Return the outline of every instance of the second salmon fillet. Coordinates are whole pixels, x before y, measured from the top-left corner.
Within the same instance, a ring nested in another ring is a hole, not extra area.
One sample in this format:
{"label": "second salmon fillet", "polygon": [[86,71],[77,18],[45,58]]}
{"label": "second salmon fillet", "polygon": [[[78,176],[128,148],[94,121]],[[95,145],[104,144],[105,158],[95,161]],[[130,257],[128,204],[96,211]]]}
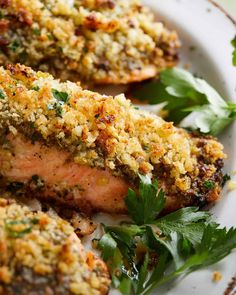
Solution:
{"label": "second salmon fillet", "polygon": [[219,198],[223,180],[222,167],[225,156],[222,145],[214,138],[197,136],[179,128],[174,127],[172,123],[166,122],[161,118],[143,111],[135,109],[130,102],[122,95],[114,97],[101,95],[90,91],[84,90],[77,84],[69,82],[63,83],[53,79],[51,75],[40,72],[36,72],[25,66],[18,65],[0,69],[0,112],[1,134],[0,164],[1,182],[7,189],[19,194],[32,195],[32,190],[35,196],[49,200],[55,200],[68,206],[81,209],[86,212],[100,211],[119,213],[126,211],[124,200],[129,187],[136,188],[138,184],[139,174],[147,175],[158,180],[160,185],[164,189],[167,196],[166,210],[171,211],[186,206],[193,205],[202,206],[215,201]]}

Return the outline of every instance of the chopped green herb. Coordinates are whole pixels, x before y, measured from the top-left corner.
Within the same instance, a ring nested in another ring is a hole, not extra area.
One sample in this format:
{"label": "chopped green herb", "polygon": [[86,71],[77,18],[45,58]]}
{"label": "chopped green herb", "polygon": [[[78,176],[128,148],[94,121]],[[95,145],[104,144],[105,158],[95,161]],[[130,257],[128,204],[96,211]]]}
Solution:
{"label": "chopped green herb", "polygon": [[40,89],[40,87],[38,86],[33,86],[35,87],[30,88],[35,91],[39,91]]}
{"label": "chopped green herb", "polygon": [[61,92],[55,89],[52,89],[52,91],[54,98],[58,100],[60,102],[62,102],[67,103],[69,99],[69,97],[68,93],[64,92]]}
{"label": "chopped green herb", "polygon": [[[32,231],[32,225],[37,224],[38,224],[38,220],[34,218],[30,219],[18,220],[14,220],[6,221],[5,224],[5,228],[9,236],[15,238],[20,238],[29,233]],[[20,230],[17,227],[17,225],[25,225],[24,229]]]}
{"label": "chopped green herb", "polygon": [[224,186],[226,182],[230,180],[231,179],[230,175],[226,174],[223,176],[222,186]]}
{"label": "chopped green herb", "polygon": [[233,40],[232,39],[231,43],[234,48],[232,55],[232,62],[235,67],[236,65],[236,35]]}
{"label": "chopped green herb", "polygon": [[54,36],[52,34],[48,34],[47,36],[50,41],[54,40]]}
{"label": "chopped green herb", "polygon": [[53,104],[48,104],[47,107],[49,110],[55,110],[56,114],[56,116],[61,117],[62,117],[63,110],[61,105],[59,103],[55,103],[52,105]]}
{"label": "chopped green herb", "polygon": [[14,41],[10,43],[9,48],[14,52],[16,52],[19,48],[21,44],[20,43],[18,40],[14,40]]}
{"label": "chopped green herb", "polygon": [[4,99],[5,97],[5,95],[2,89],[0,89],[0,99]]}
{"label": "chopped green herb", "polygon": [[41,32],[39,28],[34,28],[33,30],[33,34],[37,36],[40,36],[41,34]]}
{"label": "chopped green herb", "polygon": [[61,117],[62,117],[63,110],[61,106],[59,105],[58,104],[55,108],[56,114],[56,116]]}
{"label": "chopped green herb", "polygon": [[203,184],[205,188],[209,189],[209,190],[214,188],[215,186],[215,182],[211,180],[208,180],[203,183]]}
{"label": "chopped green herb", "polygon": [[[211,218],[210,213],[198,211],[195,207],[184,208],[163,217],[159,217],[164,206],[165,198],[162,191],[158,189],[157,181],[152,182],[146,177],[141,176],[141,181],[138,194],[130,189],[125,201],[129,212],[134,222],[124,222],[117,226],[104,226],[105,233],[97,244],[102,253],[102,257],[107,263],[112,279],[113,286],[118,289],[123,295],[148,295],[157,287],[181,276],[186,275],[193,271],[213,264],[221,260],[236,248],[236,229],[232,228],[228,230],[219,227]],[[140,248],[142,251],[140,255]],[[158,258],[153,260],[154,257]]]}

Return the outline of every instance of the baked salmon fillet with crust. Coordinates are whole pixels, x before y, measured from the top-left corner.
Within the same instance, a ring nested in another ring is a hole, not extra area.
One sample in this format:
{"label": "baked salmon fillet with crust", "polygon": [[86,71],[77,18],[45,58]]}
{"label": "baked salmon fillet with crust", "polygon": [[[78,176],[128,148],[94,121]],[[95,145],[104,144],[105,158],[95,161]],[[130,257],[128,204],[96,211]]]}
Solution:
{"label": "baked salmon fillet with crust", "polygon": [[166,211],[172,211],[185,206],[195,205],[202,206],[216,201],[219,197],[223,181],[222,166],[225,155],[222,151],[223,147],[215,138],[208,136],[198,136],[183,129],[174,127],[172,123],[166,122],[161,118],[153,114],[137,109],[122,95],[111,97],[82,89],[79,84],[68,82],[62,83],[46,73],[36,72],[29,68],[19,65],[9,65],[7,70],[0,68],[0,121],[1,137],[0,160],[1,186],[17,194],[32,195],[48,200],[55,200],[59,203],[87,212],[100,211],[112,213],[122,213],[126,212],[124,201],[128,188],[137,188],[139,181],[139,174],[146,175],[158,180],[167,197]]}
{"label": "baked salmon fillet with crust", "polygon": [[5,295],[61,295],[104,295],[108,293],[110,282],[108,271],[105,263],[91,252],[86,252],[83,247],[79,239],[73,231],[73,228],[65,221],[59,218],[52,217],[42,212],[31,212],[28,207],[17,204],[13,200],[0,198],[0,287],[0,294]]}
{"label": "baked salmon fillet with crust", "polygon": [[4,65],[9,62],[14,63],[19,62],[40,70],[47,71],[64,80],[82,80],[97,83],[113,83],[118,84],[144,80],[156,76],[162,69],[175,65],[178,59],[178,49],[180,45],[176,32],[168,30],[162,23],[154,20],[154,16],[148,8],[141,5],[140,0],[76,0],[72,1],[62,0],[5,0],[0,2],[1,17],[0,22],[0,65]]}

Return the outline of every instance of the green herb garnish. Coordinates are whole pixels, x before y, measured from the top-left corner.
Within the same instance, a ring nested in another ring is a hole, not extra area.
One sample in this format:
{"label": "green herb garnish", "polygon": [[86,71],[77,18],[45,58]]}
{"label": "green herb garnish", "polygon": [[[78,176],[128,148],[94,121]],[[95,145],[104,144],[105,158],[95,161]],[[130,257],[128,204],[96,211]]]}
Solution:
{"label": "green herb garnish", "polygon": [[67,103],[69,99],[69,97],[68,93],[64,92],[61,92],[55,89],[52,89],[52,91],[54,98],[58,100],[60,102],[62,102]]}
{"label": "green herb garnish", "polygon": [[231,178],[232,177],[228,174],[225,174],[223,177],[222,186],[224,186],[226,182],[230,180]]}
{"label": "green herb garnish", "polygon": [[2,89],[0,89],[0,99],[4,99],[5,97],[5,95]]}
{"label": "green herb garnish", "polygon": [[102,257],[107,263],[112,279],[113,286],[118,289],[125,295],[147,295],[157,287],[181,276],[186,275],[198,269],[206,267],[219,261],[229,254],[236,246],[236,229],[232,228],[228,230],[224,228],[220,228],[219,225],[212,221],[210,213],[198,211],[198,208],[192,207],[184,208],[163,217],[159,217],[165,205],[165,199],[163,191],[158,189],[157,181],[152,182],[148,177],[141,176],[141,180],[138,194],[130,189],[125,200],[129,213],[132,218],[132,222],[123,222],[117,226],[104,226],[105,233],[98,243],[98,247],[102,252]]}
{"label": "green herb garnish", "polygon": [[19,48],[21,44],[20,41],[16,40],[14,40],[14,41],[10,43],[9,48],[14,52],[16,52]]}
{"label": "green herb garnish", "polygon": [[64,92],[61,92],[55,89],[52,89],[53,96],[57,101],[57,102],[53,104],[49,104],[48,107],[49,110],[53,110],[54,109],[56,113],[56,116],[61,117],[62,117],[63,110],[62,105],[63,107],[64,103],[68,103],[69,99],[69,97],[68,93]]}
{"label": "green herb garnish", "polygon": [[34,35],[39,36],[41,35],[41,32],[39,28],[34,28],[32,31]]}
{"label": "green herb garnish", "polygon": [[[200,78],[196,78],[190,73],[185,70],[178,68],[163,70],[160,75],[160,81],[154,81],[145,84],[138,90],[134,92],[134,97],[143,100],[147,101],[151,104],[165,103],[164,109],[169,113],[166,119],[180,125],[185,128],[198,131],[216,136],[226,128],[236,117],[236,104],[225,101],[207,82]],[[191,118],[193,120],[187,120]],[[181,120],[185,119],[184,122]]]}
{"label": "green herb garnish", "polygon": [[231,43],[234,48],[232,55],[232,62],[235,67],[236,65],[236,35],[233,40],[232,39]]}
{"label": "green herb garnish", "polygon": [[40,87],[38,86],[33,86],[35,87],[30,88],[35,91],[39,91],[40,89]]}
{"label": "green herb garnish", "polygon": [[[38,224],[38,220],[34,218],[30,219],[18,220],[14,220],[6,221],[5,223],[5,227],[6,231],[10,237],[16,238],[20,238],[29,233],[32,231],[32,226],[36,224]],[[25,225],[24,229],[20,230],[17,229],[17,225]]]}
{"label": "green herb garnish", "polygon": [[209,190],[214,188],[215,186],[215,182],[211,180],[208,180],[203,183],[203,184],[205,188],[209,189]]}

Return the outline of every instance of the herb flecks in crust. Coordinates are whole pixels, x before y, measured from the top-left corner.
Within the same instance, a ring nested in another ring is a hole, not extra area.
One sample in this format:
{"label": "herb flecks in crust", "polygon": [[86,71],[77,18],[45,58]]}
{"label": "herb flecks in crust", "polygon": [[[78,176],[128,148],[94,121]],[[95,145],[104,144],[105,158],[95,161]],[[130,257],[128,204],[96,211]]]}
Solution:
{"label": "herb flecks in crust", "polygon": [[108,288],[110,283],[105,264],[90,252],[85,252],[79,240],[74,233],[72,227],[65,221],[59,218],[53,218],[42,212],[31,212],[27,207],[17,204],[13,200],[0,199],[0,247],[1,251],[0,260],[0,294],[17,294],[20,287],[20,294],[30,294],[34,293],[41,294],[64,294],[69,295],[82,294],[86,295],[91,294],[97,295],[102,294],[107,294]]}
{"label": "herb flecks in crust", "polygon": [[13,0],[5,1],[1,8],[3,18],[0,20],[1,30],[0,48],[2,52],[0,56],[0,64],[14,63],[19,62],[44,71],[48,71],[65,80],[69,78],[75,80],[82,79],[99,83],[124,83],[146,79],[155,76],[161,69],[175,65],[178,59],[178,49],[180,45],[176,32],[167,30],[162,23],[154,20],[154,16],[148,8],[141,5],[140,0],[96,1],[66,1]]}
{"label": "herb flecks in crust", "polygon": [[[24,66],[16,65],[0,70],[0,87],[6,97],[0,101],[1,112],[0,117],[1,128],[19,139],[23,135],[34,143],[46,144],[46,148],[54,147],[67,152],[71,155],[71,160],[80,165],[99,168],[108,170],[114,175],[127,178],[135,184],[139,173],[145,175],[158,178],[167,195],[171,197],[167,203],[169,208],[177,208],[191,204],[199,206],[215,201],[219,197],[223,176],[221,170],[225,156],[222,145],[214,138],[209,136],[202,137],[198,135],[190,133],[183,129],[174,127],[173,124],[147,112],[135,109],[130,102],[122,94],[115,97],[101,95],[90,91],[84,90],[77,84],[69,82],[61,83],[48,74],[40,72],[35,72]],[[48,105],[59,104],[61,111],[59,116],[56,108],[48,108]],[[215,185],[208,188],[203,185],[204,181],[213,181]],[[32,90],[38,85],[39,90]],[[10,149],[6,151],[9,155]]]}

